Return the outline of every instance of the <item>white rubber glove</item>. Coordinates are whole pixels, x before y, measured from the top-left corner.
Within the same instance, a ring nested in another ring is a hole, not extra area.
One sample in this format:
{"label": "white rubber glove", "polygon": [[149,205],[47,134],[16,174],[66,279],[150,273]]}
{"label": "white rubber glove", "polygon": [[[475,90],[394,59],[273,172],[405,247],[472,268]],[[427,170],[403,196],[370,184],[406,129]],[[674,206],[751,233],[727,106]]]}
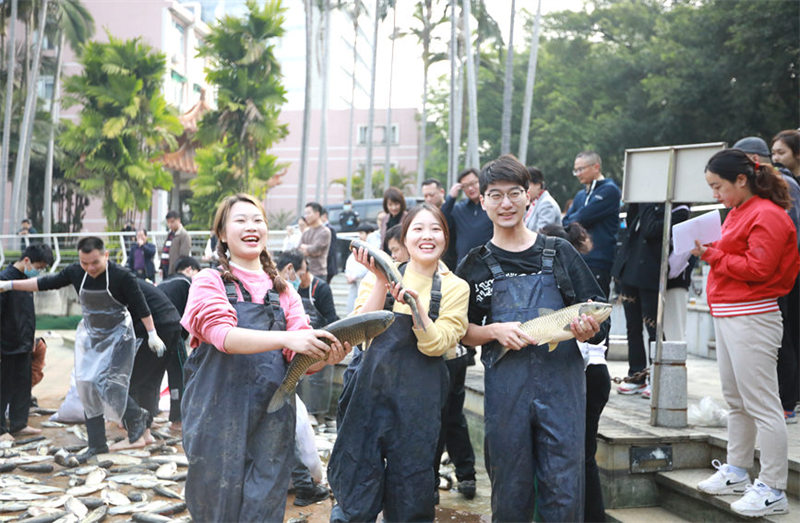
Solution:
{"label": "white rubber glove", "polygon": [[163,356],[165,352],[166,348],[164,343],[157,334],[156,330],[151,330],[153,331],[148,331],[148,345],[151,351],[153,351],[159,358]]}
{"label": "white rubber glove", "polygon": [[12,291],[13,287],[13,280],[2,280],[4,281],[0,281],[0,292]]}

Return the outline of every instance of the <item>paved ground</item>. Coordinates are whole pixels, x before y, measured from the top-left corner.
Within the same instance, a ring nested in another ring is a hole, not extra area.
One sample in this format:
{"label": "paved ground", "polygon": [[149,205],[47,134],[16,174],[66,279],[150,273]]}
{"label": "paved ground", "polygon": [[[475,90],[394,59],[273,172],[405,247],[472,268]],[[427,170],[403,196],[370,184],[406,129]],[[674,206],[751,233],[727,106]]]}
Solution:
{"label": "paved ground", "polygon": [[[601,421],[600,434],[618,435],[620,424],[637,427],[643,432],[655,435],[672,435],[690,432],[712,434],[725,438],[725,428],[693,427],[685,429],[669,429],[649,426],[649,403],[638,396],[621,396],[612,388],[611,396]],[[47,365],[44,370],[45,378],[34,390],[41,407],[58,408],[68,387],[69,376],[73,363],[73,354],[71,348],[64,345],[58,333],[43,333],[48,339]],[[473,501],[466,501],[455,491],[441,491],[441,503],[437,509],[437,521],[490,521],[490,493],[487,476],[483,467],[482,456],[478,456],[478,495]],[[723,405],[715,361],[691,357],[687,363],[689,405],[695,404],[707,396],[713,398],[718,404]],[[321,502],[309,507],[299,508],[292,505],[293,498],[290,494],[287,504],[287,520],[317,522],[328,521],[332,501]],[[76,437],[62,428],[46,428],[43,433],[57,445],[81,443]],[[800,425],[791,425],[789,429],[790,457],[800,461]],[[482,391],[482,370],[479,363],[477,367],[470,368],[468,386]],[[609,365],[610,375],[615,376],[624,376],[627,369],[627,362],[611,361]],[[67,478],[56,478],[47,474],[37,475],[42,481],[64,487]],[[109,425],[108,438],[121,437],[124,432]],[[47,416],[33,416],[30,424],[38,427]],[[117,516],[111,520],[127,520],[129,516]],[[173,490],[181,491],[184,485],[180,482]],[[178,451],[182,453],[182,448],[178,445]]]}

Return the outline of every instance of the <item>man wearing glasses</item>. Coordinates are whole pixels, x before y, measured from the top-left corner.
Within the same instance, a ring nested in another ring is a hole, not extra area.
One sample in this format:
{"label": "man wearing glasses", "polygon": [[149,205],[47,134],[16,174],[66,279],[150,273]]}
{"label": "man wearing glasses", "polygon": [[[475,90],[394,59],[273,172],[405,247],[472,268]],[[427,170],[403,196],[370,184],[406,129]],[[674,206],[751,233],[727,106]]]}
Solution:
{"label": "man wearing glasses", "polygon": [[572,204],[563,220],[564,227],[576,221],[585,228],[592,238],[594,248],[589,252],[582,255],[586,263],[594,275],[604,294],[608,297],[610,288],[610,275],[615,253],[616,238],[619,227],[620,190],[613,180],[605,178],[601,172],[602,164],[600,156],[594,151],[584,151],[575,157],[573,174],[585,187],[575,195]]}
{"label": "man wearing glasses", "polygon": [[[478,171],[474,168],[469,168],[459,174],[457,183],[452,186],[441,209],[449,223],[451,243],[455,237],[456,258],[459,263],[472,248],[483,244],[492,237],[492,224],[485,211],[481,206],[480,197]],[[456,199],[462,189],[466,198],[456,203]]]}
{"label": "man wearing glasses", "polygon": [[[470,285],[467,333],[462,340],[464,344],[481,347],[481,357],[485,370],[485,459],[492,486],[492,519],[496,521],[532,521],[535,508],[542,521],[583,521],[584,487],[585,380],[583,359],[574,339],[562,342],[552,352],[520,330],[520,323],[538,317],[545,309],[556,310],[586,300],[604,301],[604,297],[592,274],[576,250],[565,240],[536,233],[526,228],[523,220],[529,201],[527,191],[529,179],[526,167],[511,155],[504,155],[484,167],[480,176],[481,202],[493,224],[493,236],[485,245],[472,249],[455,272]],[[577,340],[597,343],[604,338],[607,327],[585,316],[573,319],[569,327]],[[502,346],[511,349],[503,355]]]}

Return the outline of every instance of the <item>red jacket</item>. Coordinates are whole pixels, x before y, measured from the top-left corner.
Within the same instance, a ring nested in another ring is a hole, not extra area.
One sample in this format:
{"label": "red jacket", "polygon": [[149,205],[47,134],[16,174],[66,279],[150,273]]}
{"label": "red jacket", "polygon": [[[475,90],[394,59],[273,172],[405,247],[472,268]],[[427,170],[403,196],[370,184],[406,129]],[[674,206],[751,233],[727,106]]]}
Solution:
{"label": "red jacket", "polygon": [[787,213],[773,202],[754,195],[744,203],[730,211],[723,225],[721,239],[710,245],[701,258],[709,263],[711,269],[707,283],[707,296],[712,316],[734,316],[779,311],[776,299],[789,293],[793,286],[800,267],[800,258],[797,247],[797,233]]}

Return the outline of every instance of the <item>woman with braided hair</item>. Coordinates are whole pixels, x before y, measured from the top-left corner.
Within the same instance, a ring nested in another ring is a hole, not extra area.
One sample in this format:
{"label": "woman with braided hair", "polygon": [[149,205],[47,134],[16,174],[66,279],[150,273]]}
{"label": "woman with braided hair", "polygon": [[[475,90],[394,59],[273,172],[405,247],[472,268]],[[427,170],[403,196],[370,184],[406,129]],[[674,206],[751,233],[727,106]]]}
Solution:
{"label": "woman with braided hair", "polygon": [[251,195],[237,194],[224,200],[217,209],[212,231],[216,234],[219,268],[202,270],[193,278],[182,323],[191,336],[194,349],[185,366],[186,387],[182,403],[184,448],[189,462],[185,498],[193,519],[200,521],[282,521],[294,453],[295,402],[271,414],[266,414],[266,406],[282,380],[294,353],[300,353],[326,359],[309,369],[313,371],[341,361],[350,349],[326,331],[311,330],[299,295],[280,275],[266,247],[268,232],[266,214],[260,202]]}

